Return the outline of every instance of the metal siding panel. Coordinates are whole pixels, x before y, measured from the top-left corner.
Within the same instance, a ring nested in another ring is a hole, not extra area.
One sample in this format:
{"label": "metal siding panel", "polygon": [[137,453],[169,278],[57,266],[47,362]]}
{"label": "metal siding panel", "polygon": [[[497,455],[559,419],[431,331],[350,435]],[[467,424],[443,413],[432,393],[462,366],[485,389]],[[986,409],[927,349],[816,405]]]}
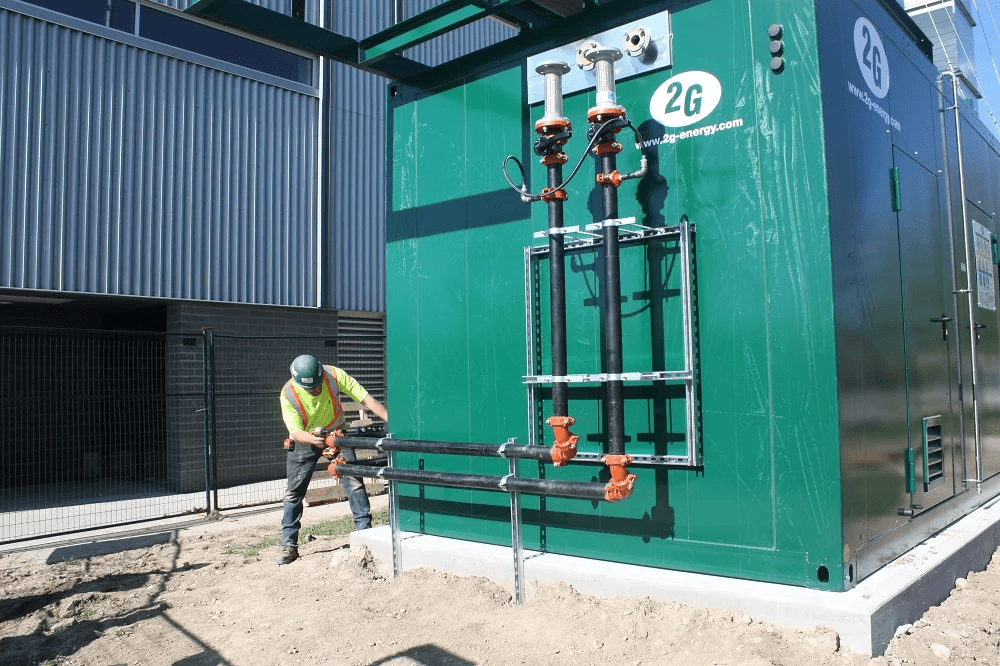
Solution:
{"label": "metal siding panel", "polygon": [[[385,219],[385,131],[385,79],[338,64],[328,66],[331,135],[326,147],[331,167],[327,182],[330,219],[326,221],[331,254],[334,258],[333,275],[325,279],[326,300],[331,307],[359,311],[384,312],[386,308]],[[509,37],[514,31],[494,21],[484,20],[452,32],[409,51],[407,55],[432,65],[452,59]],[[359,40],[389,26],[389,3],[372,3],[356,1],[333,3],[328,19],[331,30]],[[437,0],[419,0],[405,5],[408,17],[439,4]],[[346,178],[338,165],[351,165],[357,177]],[[358,155],[368,156],[366,160],[357,160]],[[338,137],[352,137],[349,142]]]}
{"label": "metal siding panel", "polygon": [[[314,306],[315,203],[317,103],[312,97],[0,9],[0,35],[7,46],[0,55],[0,150],[6,156],[0,165],[0,213],[6,222],[0,232],[0,286],[99,293]],[[281,257],[273,249],[285,243]]]}
{"label": "metal siding panel", "polygon": [[[299,305],[315,305],[315,206],[317,107],[315,99],[0,9],[0,28],[8,47],[0,56],[0,152],[11,157],[0,164],[1,214],[14,223],[4,225],[0,255],[0,286],[163,297]],[[327,283],[329,305],[343,310],[385,311],[384,109],[386,80],[337,64],[328,67],[332,135],[355,137],[349,142],[331,138],[325,149],[333,167],[328,174],[331,254],[337,262]],[[509,36],[505,27],[486,20],[419,47],[421,59],[440,62]],[[389,25],[389,3],[331,3],[328,20],[334,30],[359,39]],[[288,0],[256,0],[256,4],[287,13]],[[437,3],[427,0],[408,5],[410,12],[424,11]],[[307,20],[318,23],[319,3],[307,6]],[[188,0],[162,0],[160,4],[182,10]],[[347,178],[339,165],[354,165],[358,177]]]}

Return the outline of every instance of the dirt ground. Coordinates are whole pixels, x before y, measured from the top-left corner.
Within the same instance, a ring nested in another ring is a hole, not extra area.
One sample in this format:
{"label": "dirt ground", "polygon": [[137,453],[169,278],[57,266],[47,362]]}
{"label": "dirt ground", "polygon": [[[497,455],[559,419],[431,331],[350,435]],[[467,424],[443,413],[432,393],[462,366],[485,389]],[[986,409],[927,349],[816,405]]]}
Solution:
{"label": "dirt ground", "polygon": [[[1000,554],[994,556],[988,569],[958,580],[950,597],[909,628],[902,628],[884,656],[874,659],[840,648],[836,631],[821,627],[803,631],[771,625],[736,611],[699,609],[680,604],[633,598],[602,599],[580,594],[567,585],[534,586],[524,607],[516,608],[509,591],[484,579],[459,577],[418,568],[396,580],[366,551],[350,551],[345,536],[318,536],[300,546],[301,559],[282,568],[273,564],[279,547],[255,548],[277,534],[277,511],[144,535],[0,555],[0,664],[38,664],[215,666],[219,664],[283,666],[323,664],[366,665],[649,664],[726,665],[1000,664]],[[305,526],[343,516],[347,506],[340,504],[306,509]],[[384,507],[384,496],[372,501]]]}

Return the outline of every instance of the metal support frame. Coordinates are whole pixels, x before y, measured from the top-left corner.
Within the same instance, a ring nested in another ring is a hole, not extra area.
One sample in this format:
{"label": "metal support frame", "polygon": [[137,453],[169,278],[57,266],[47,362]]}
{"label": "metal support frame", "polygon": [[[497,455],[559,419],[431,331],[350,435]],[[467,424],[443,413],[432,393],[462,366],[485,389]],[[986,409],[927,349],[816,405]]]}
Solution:
{"label": "metal support frame", "polygon": [[[547,494],[544,490],[534,486],[547,484],[567,493],[561,496],[584,497],[585,487],[599,485],[591,483],[563,482],[548,482],[537,479],[522,479],[519,475],[519,457],[506,455],[527,448],[516,444],[516,438],[511,438],[497,447],[500,456],[508,459],[508,474],[494,483],[490,477],[461,474],[441,474],[439,479],[432,480],[429,485],[476,488],[505,491],[509,495],[511,522],[511,538],[514,581],[514,599],[517,606],[523,605],[525,598],[525,586],[522,507],[521,500],[522,491],[531,494]],[[346,475],[376,476],[387,481],[389,488],[389,521],[394,579],[403,574],[401,531],[399,523],[399,504],[398,483],[422,484],[418,478],[407,478],[407,471],[395,467],[395,455],[398,449],[384,448],[386,440],[391,440],[393,436],[389,435],[375,441],[371,448],[387,453],[386,466],[373,472],[362,464],[344,465]],[[361,438],[337,438],[357,441]],[[352,441],[346,441],[345,446],[353,446]],[[454,483],[445,482],[444,478],[453,479]],[[413,472],[414,477],[420,472]]]}
{"label": "metal support frame", "polygon": [[[534,414],[537,385],[563,381],[570,383],[603,383],[609,381],[659,381],[684,383],[687,437],[685,454],[681,456],[659,456],[643,454],[631,454],[634,464],[683,466],[696,467],[702,465],[697,444],[699,439],[696,402],[694,333],[693,329],[692,256],[692,224],[686,219],[680,224],[672,227],[652,228],[635,224],[634,218],[614,219],[593,224],[593,226],[613,225],[621,228],[620,244],[633,244],[677,236],[680,252],[681,297],[684,369],[669,371],[649,371],[614,373],[573,374],[559,377],[534,373],[534,341],[535,335],[533,305],[535,289],[532,266],[535,260],[548,255],[548,246],[526,247],[524,251],[525,261],[525,299],[527,366],[529,373],[524,378],[528,394],[529,425]],[[597,236],[566,242],[566,250],[592,249],[602,244],[602,239]],[[582,461],[599,460],[602,454],[577,453],[576,458]],[[534,436],[534,428],[529,426],[529,436]]]}
{"label": "metal support frame", "polygon": [[[954,112],[960,202],[961,206],[961,220],[963,232],[963,250],[965,267],[965,288],[956,290],[955,294],[962,294],[966,297],[970,339],[971,397],[973,412],[973,418],[976,476],[972,479],[967,478],[963,467],[963,483],[974,482],[978,493],[982,492],[983,474],[981,429],[979,401],[978,360],[978,331],[976,327],[976,298],[972,285],[973,268],[970,262],[969,220],[966,197],[964,162],[958,94],[958,79],[960,71],[953,69],[940,74],[951,78],[953,91],[952,106],[946,109]],[[963,429],[963,442],[965,434]]]}
{"label": "metal support frame", "polygon": [[[398,490],[396,481],[389,480],[388,483],[389,505],[389,522],[391,534],[391,539],[393,570],[393,577],[397,578],[402,575],[403,570],[402,565],[402,557],[400,537],[398,497]],[[389,450],[388,455],[387,463],[390,468],[395,466],[395,453]]]}
{"label": "metal support frame", "polygon": [[[515,604],[519,607],[523,605],[525,595],[524,590],[525,586],[524,569],[521,499],[518,491],[509,492],[510,500],[513,560],[514,568],[514,596]],[[519,473],[519,458],[509,458],[509,476],[517,477]],[[513,438],[508,442],[513,443]]]}

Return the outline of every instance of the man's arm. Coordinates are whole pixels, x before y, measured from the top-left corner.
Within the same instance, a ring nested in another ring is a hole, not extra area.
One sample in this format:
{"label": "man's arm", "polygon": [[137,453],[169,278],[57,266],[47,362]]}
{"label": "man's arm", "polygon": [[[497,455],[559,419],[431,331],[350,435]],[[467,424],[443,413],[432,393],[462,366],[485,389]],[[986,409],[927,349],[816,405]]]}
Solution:
{"label": "man's arm", "polygon": [[296,441],[296,442],[318,446],[324,445],[324,439],[303,430],[295,430],[290,433],[290,437]]}
{"label": "man's arm", "polygon": [[369,394],[362,401],[363,405],[380,417],[383,421],[388,422],[388,417],[386,409],[381,403]]}

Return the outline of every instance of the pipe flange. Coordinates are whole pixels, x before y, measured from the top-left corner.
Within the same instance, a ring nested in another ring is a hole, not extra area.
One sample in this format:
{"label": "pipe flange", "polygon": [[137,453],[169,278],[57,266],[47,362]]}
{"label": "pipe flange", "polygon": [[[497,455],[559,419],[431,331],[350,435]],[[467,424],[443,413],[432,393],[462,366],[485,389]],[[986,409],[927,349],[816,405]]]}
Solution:
{"label": "pipe flange", "polygon": [[548,118],[544,117],[535,122],[535,133],[543,135],[554,134],[564,130],[572,130],[572,123],[567,117]]}
{"label": "pipe flange", "polygon": [[571,70],[571,68],[567,63],[560,61],[544,61],[538,65],[535,69],[537,73],[542,75],[553,74],[561,76],[568,74]]}
{"label": "pipe flange", "polygon": [[[620,106],[595,106],[588,111],[588,122],[593,123],[602,123],[615,118],[621,118],[625,117],[626,113],[624,108]],[[610,130],[617,134],[621,129],[621,127]]]}
{"label": "pipe flange", "polygon": [[583,71],[588,71],[594,69],[594,63],[585,56],[585,52],[595,49],[600,48],[600,44],[594,40],[590,40],[581,44],[577,49],[576,65]]}
{"label": "pipe flange", "polygon": [[641,57],[646,51],[650,43],[650,32],[643,26],[639,25],[630,30],[625,32],[624,37],[626,54],[631,57]]}
{"label": "pipe flange", "polygon": [[614,47],[608,47],[598,44],[582,51],[582,56],[592,63],[595,63],[602,60],[613,62],[620,60],[623,56],[622,51]]}

